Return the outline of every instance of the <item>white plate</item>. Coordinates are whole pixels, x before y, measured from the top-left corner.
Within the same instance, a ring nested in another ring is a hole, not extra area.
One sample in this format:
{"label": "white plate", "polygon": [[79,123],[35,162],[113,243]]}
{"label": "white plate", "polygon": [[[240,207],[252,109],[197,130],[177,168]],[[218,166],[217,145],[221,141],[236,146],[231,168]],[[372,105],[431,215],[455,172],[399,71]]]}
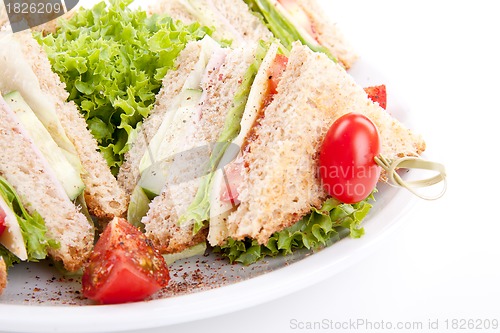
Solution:
{"label": "white plate", "polygon": [[[0,299],[0,330],[16,332],[25,331],[105,332],[160,327],[205,318],[238,310],[265,302],[296,291],[328,278],[358,261],[395,226],[399,224],[414,202],[414,197],[405,191],[383,185],[376,196],[377,200],[364,225],[366,233],[361,239],[345,239],[327,248],[313,254],[303,251],[291,256],[268,259],[248,267],[230,265],[213,254],[193,258],[176,263],[172,267],[170,289],[162,292],[152,300],[137,303],[105,306],[96,306],[81,297],[79,278],[62,277],[50,264],[25,264],[16,266],[9,271],[9,286]],[[352,68],[351,73],[362,86],[384,83],[391,89],[390,83],[362,59]],[[391,95],[388,111],[411,127],[405,107],[397,101],[397,96]]]}

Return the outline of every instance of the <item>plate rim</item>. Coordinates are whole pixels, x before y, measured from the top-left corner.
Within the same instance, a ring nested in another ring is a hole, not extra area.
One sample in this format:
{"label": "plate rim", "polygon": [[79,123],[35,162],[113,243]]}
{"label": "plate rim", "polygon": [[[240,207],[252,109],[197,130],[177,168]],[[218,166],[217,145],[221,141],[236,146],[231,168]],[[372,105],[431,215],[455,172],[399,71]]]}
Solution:
{"label": "plate rim", "polygon": [[[230,313],[271,301],[321,282],[350,267],[368,255],[371,249],[399,227],[417,203],[417,198],[402,189],[397,189],[393,198],[376,214],[370,217],[370,223],[364,226],[366,233],[361,239],[347,238],[292,264],[258,276],[222,287],[179,296],[142,302],[111,305],[85,305],[81,306],[43,305],[28,306],[30,311],[26,313],[26,305],[16,304],[0,304],[0,320],[3,329],[12,332],[20,332],[24,331],[37,332],[56,330],[76,332],[117,332],[122,330],[149,329],[170,326]],[[387,212],[392,213],[390,220],[383,224],[376,223]],[[134,316],[122,316],[130,312]],[[30,322],[25,320],[28,315]]]}
{"label": "plate rim", "polygon": [[[40,305],[28,306],[30,312],[26,311],[27,305],[0,303],[0,315],[1,331],[16,332],[39,332],[57,330],[72,332],[116,332],[126,330],[159,328],[213,317],[219,315],[227,314],[268,302],[293,293],[328,279],[358,262],[369,255],[371,249],[404,224],[405,217],[415,208],[418,199],[403,189],[396,189],[392,198],[374,214],[369,214],[369,223],[364,226],[366,233],[361,239],[347,238],[306,258],[292,264],[258,276],[222,287],[179,296],[142,302],[113,305],[92,305],[76,306],[54,305]],[[367,75],[390,82],[384,75],[378,72],[374,65],[361,56],[352,68],[368,67]],[[410,108],[397,99],[402,96],[398,90],[393,88],[396,104],[403,105],[408,112]],[[411,120],[412,112],[402,120],[406,126],[413,129]],[[381,224],[376,223],[388,213],[389,220]],[[128,313],[133,316],[122,316]],[[30,321],[26,320],[29,315]]]}

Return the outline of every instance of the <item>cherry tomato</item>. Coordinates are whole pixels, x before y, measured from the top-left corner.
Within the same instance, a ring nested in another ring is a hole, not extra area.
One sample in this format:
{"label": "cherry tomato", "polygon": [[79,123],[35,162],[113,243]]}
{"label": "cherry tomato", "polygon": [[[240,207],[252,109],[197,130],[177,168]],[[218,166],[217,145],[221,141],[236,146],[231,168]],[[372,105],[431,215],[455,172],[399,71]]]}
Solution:
{"label": "cherry tomato", "polygon": [[273,95],[277,93],[277,87],[284,72],[286,68],[288,62],[288,58],[284,55],[278,53],[274,61],[269,70],[269,94]]}
{"label": "cherry tomato", "polygon": [[108,224],[97,242],[84,271],[82,279],[83,295],[102,304],[107,304],[140,301],[150,296],[168,284],[169,278],[169,271],[162,255],[152,245],[142,232],[124,219],[115,218]]}
{"label": "cherry tomato", "polygon": [[0,208],[0,236],[2,235],[6,228],[5,223],[5,219],[6,215],[2,208]]}
{"label": "cherry tomato", "polygon": [[386,109],[387,103],[387,99],[386,86],[384,85],[380,85],[376,86],[373,86],[364,88],[365,92],[367,93],[369,98],[374,102],[377,102],[382,108]]}
{"label": "cherry tomato", "polygon": [[349,113],[339,118],[331,127],[325,137],[320,151],[319,162],[319,172],[324,188],[331,196],[344,203],[356,203],[366,198],[373,190],[380,176],[381,168],[373,159],[380,153],[380,144],[378,132],[376,127],[366,116],[356,113]]}

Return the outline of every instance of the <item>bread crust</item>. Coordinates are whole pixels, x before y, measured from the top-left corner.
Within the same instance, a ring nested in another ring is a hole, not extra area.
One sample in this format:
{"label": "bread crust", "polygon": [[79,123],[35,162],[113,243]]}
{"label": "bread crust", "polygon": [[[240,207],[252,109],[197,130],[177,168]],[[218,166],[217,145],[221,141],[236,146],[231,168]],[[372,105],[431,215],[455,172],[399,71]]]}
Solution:
{"label": "bread crust", "polygon": [[138,132],[136,139],[132,144],[130,149],[125,155],[125,160],[120,169],[118,176],[118,181],[120,185],[126,192],[128,199],[140,179],[139,165],[142,158],[147,149],[149,142],[157,132],[170,106],[182,89],[186,77],[194,67],[199,58],[202,49],[200,42],[191,42],[186,45],[185,49],[181,51],[176,60],[175,68],[167,72],[166,76],[162,79],[162,87],[158,93],[155,100],[155,105],[148,116],[144,121]]}
{"label": "bread crust", "polygon": [[329,49],[333,56],[340,61],[344,68],[348,69],[355,63],[358,58],[351,45],[348,43],[343,34],[336,24],[325,14],[325,10],[318,4],[316,0],[294,0],[309,18],[312,24],[312,28],[316,34],[317,41],[323,46]]}
{"label": "bread crust", "polygon": [[[183,149],[187,150],[217,142],[225,122],[226,116],[232,105],[234,96],[249,66],[254,60],[255,51],[245,46],[231,52],[226,56],[224,64],[218,68],[208,70],[208,79],[202,83],[206,97],[200,106],[200,119],[195,125],[194,137],[186,137]],[[193,231],[194,221],[188,220],[179,225],[179,219],[187,210],[189,206],[194,200],[200,184],[200,178],[195,178],[180,182],[174,178],[151,203],[149,212],[142,220],[145,226],[146,234],[151,239],[161,248],[164,253],[173,253],[178,252],[206,240],[207,230],[202,230],[194,236]],[[199,151],[199,162],[187,163],[186,170],[179,170],[182,176],[198,166],[203,166],[209,160],[210,151]]]}
{"label": "bread crust", "polygon": [[82,175],[82,179],[85,185],[84,195],[89,211],[104,223],[116,216],[121,217],[125,215],[128,202],[124,191],[118,184],[117,180],[112,174],[105,160],[99,151],[97,142],[90,132],[84,119],[73,102],[67,102],[68,94],[58,75],[52,71],[50,63],[44,50],[36,41],[28,31],[16,33],[14,37],[19,41],[26,59],[31,66],[39,81],[41,90],[54,104],[57,115],[69,139],[74,146],[85,170]]}
{"label": "bread crust", "polygon": [[6,288],[7,284],[7,270],[5,262],[1,256],[0,257],[0,297],[2,294],[4,289]]}
{"label": "bread crust", "polygon": [[[181,91],[188,75],[194,69],[202,51],[202,42],[189,42],[177,58],[175,69],[169,71],[163,80],[162,86],[156,98],[155,106],[139,130],[136,140],[132,145],[130,150],[125,154],[125,160],[120,169],[117,179],[130,197],[140,178],[139,165],[143,155],[147,151],[149,143],[158,131],[167,112]],[[164,192],[150,203],[149,213],[143,220],[145,227],[146,234],[163,253],[175,253],[201,242],[206,238],[206,232],[200,231],[197,235],[193,235],[192,225],[179,226],[177,222],[178,216],[177,209],[185,209],[190,202],[180,202],[185,206],[181,207],[175,206],[176,201],[169,196],[169,192]],[[185,191],[180,190],[183,197],[193,198],[196,193],[197,186],[185,186],[188,184],[179,184]]]}
{"label": "bread crust", "polygon": [[[220,20],[225,22],[219,24],[229,24],[240,37],[232,40],[232,47],[237,47],[249,42],[257,42],[260,40],[268,40],[272,38],[272,34],[257,16],[252,13],[244,2],[239,0],[208,0],[203,2],[205,7],[204,10],[216,10],[221,15]],[[180,1],[176,0],[162,0],[154,3],[149,9],[149,14],[159,13],[168,15],[177,20],[181,20],[185,23],[192,23],[198,21]],[[213,33],[213,38],[219,41],[226,39],[221,29],[218,25]]]}

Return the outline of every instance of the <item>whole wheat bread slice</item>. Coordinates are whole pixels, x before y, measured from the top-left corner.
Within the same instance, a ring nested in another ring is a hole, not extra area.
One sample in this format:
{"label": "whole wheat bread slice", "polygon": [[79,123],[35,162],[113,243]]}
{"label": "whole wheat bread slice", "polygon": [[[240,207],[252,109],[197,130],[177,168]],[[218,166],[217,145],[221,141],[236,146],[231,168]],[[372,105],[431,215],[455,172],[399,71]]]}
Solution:
{"label": "whole wheat bread slice", "polygon": [[4,1],[2,0],[0,0],[0,27],[1,27],[5,26],[8,22],[9,20],[7,14],[6,9],[4,5]]}
{"label": "whole wheat bread slice", "polygon": [[131,195],[140,178],[139,167],[140,162],[148,147],[149,143],[156,133],[161,125],[169,106],[173,104],[177,95],[179,94],[185,82],[186,78],[194,68],[199,58],[202,48],[201,42],[191,42],[186,45],[185,49],[181,51],[176,60],[176,64],[174,69],[168,71],[162,82],[162,87],[155,99],[155,105],[139,130],[136,140],[132,144],[130,149],[125,155],[125,160],[120,169],[118,176],[118,180],[121,187],[124,188],[128,197]]}
{"label": "whole wheat bread slice", "polygon": [[[226,56],[224,64],[214,70],[210,69],[207,78],[203,83],[203,89],[207,97],[202,101],[200,121],[195,124],[196,128],[194,138],[185,137],[186,144],[182,149],[187,151],[190,149],[217,142],[225,121],[226,115],[233,103],[234,96],[249,66],[255,59],[255,51],[251,48],[242,47],[232,51]],[[179,225],[179,219],[186,211],[188,207],[193,201],[200,185],[200,178],[177,182],[172,186],[166,186],[160,195],[151,202],[149,212],[142,220],[145,226],[147,236],[151,239],[166,253],[172,253],[179,252],[206,239],[206,228],[193,236],[193,229],[194,221],[188,220]],[[184,175],[197,165],[201,166],[209,160],[210,150],[199,150],[197,162],[193,162],[185,165],[185,170],[180,169],[176,171],[180,175]]]}
{"label": "whole wheat bread slice", "polygon": [[[226,39],[224,32],[229,26],[238,37],[232,40],[232,47],[236,47],[247,42],[257,42],[260,40],[268,40],[272,37],[272,33],[265,26],[257,16],[253,15],[245,3],[239,0],[208,0],[199,2],[203,12],[215,12],[220,16],[215,30],[213,34],[213,38],[219,41]],[[185,23],[191,23],[199,21],[186,7],[181,0],[159,0],[149,7],[149,13],[159,13],[166,14],[174,19],[183,21]]]}
{"label": "whole wheat bread slice", "polygon": [[241,203],[233,214],[229,216],[227,224],[230,238],[241,239],[247,237],[258,240],[261,244],[266,243],[271,234],[294,224],[314,207],[319,207],[327,196],[317,176],[317,164],[318,154],[323,138],[333,122],[342,115],[351,112],[358,112],[366,115],[377,125],[381,139],[381,153],[390,159],[405,155],[419,155],[425,148],[425,144],[421,137],[412,133],[377,104],[370,101],[364,91],[345,70],[342,66],[331,61],[323,54],[313,52],[296,42],[291,52],[287,68],[278,87],[278,94],[265,111],[265,115],[256,129],[254,139],[249,145],[243,156],[246,167],[243,172],[243,181],[238,190]]}
{"label": "whole wheat bread slice", "polygon": [[7,284],[7,271],[6,264],[2,257],[0,255],[0,297],[2,294],[4,289],[6,288]]}
{"label": "whole wheat bread slice", "polygon": [[301,8],[310,20],[312,26],[312,30],[316,33],[315,37],[319,43],[321,45],[329,49],[333,56],[341,62],[346,69],[350,68],[358,58],[352,47],[345,38],[344,35],[335,22],[329,17],[325,11],[316,0],[294,0],[297,5]]}
{"label": "whole wheat bread slice", "polygon": [[26,60],[31,66],[39,81],[41,90],[54,104],[57,115],[68,137],[74,146],[85,170],[82,179],[85,185],[85,198],[89,211],[99,219],[108,220],[116,216],[123,217],[127,208],[127,199],[124,191],[118,184],[117,180],[112,174],[105,160],[99,151],[97,142],[90,132],[84,119],[73,102],[68,102],[68,93],[58,75],[53,72],[45,52],[28,31],[14,33],[14,38],[20,43]]}
{"label": "whole wheat bread slice", "polygon": [[6,104],[4,100],[0,97],[0,145],[1,149],[0,160],[0,173],[16,190],[27,210],[32,214],[35,210],[44,218],[47,229],[47,237],[56,240],[60,245],[59,249],[49,249],[49,254],[56,260],[61,260],[64,264],[65,268],[71,271],[78,270],[86,260],[93,246],[94,234],[94,228],[88,220],[70,200],[46,160],[25,131],[17,121],[16,117]]}

